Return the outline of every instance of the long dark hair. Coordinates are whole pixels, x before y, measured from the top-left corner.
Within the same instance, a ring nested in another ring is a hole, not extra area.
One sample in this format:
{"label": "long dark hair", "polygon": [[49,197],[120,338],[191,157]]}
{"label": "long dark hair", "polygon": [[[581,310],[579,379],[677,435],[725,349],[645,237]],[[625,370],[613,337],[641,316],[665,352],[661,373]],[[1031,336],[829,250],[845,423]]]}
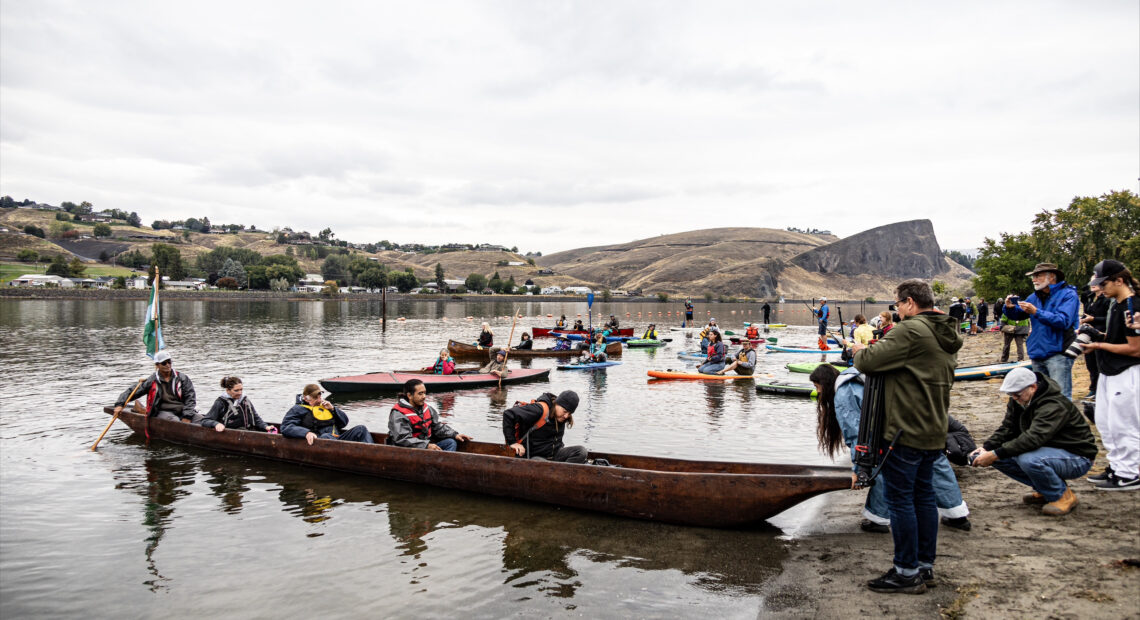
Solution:
{"label": "long dark hair", "polygon": [[817,440],[820,451],[833,458],[843,444],[843,434],[838,422],[834,406],[835,396],[835,382],[839,374],[838,370],[830,364],[821,364],[811,374],[809,378],[812,382],[819,385],[817,400]]}

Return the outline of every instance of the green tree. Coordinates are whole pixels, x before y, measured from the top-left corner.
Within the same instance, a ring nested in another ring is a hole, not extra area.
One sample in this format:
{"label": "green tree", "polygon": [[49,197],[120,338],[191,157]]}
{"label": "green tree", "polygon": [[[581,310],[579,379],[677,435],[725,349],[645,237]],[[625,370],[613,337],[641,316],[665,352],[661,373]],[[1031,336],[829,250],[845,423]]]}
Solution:
{"label": "green tree", "polygon": [[122,290],[126,288],[126,277],[121,275],[116,277],[111,287],[112,289]]}
{"label": "green tree", "polygon": [[441,263],[437,263],[435,267],[435,281],[437,284],[440,291],[444,291],[446,288],[444,280],[445,280],[445,273]]}
{"label": "green tree", "polygon": [[83,277],[86,270],[86,267],[82,261],[77,257],[73,257],[68,264],[68,269],[71,277],[78,278]]}
{"label": "green tree", "polygon": [[65,233],[75,230],[74,226],[71,222],[54,221],[49,225],[50,236],[54,238],[60,238],[64,237]]}
{"label": "green tree", "polygon": [[24,249],[20,250],[17,257],[19,261],[24,262],[29,262],[33,263],[37,261],[39,257],[39,255],[37,251],[30,249]]}
{"label": "green tree", "polygon": [[325,242],[329,242],[335,237],[335,233],[330,228],[326,228],[321,230],[319,234],[319,239]]}
{"label": "green tree", "polygon": [[254,250],[223,246],[198,255],[195,259],[195,264],[198,269],[207,274],[219,274],[227,259],[240,263],[246,267],[263,263],[263,256]]}
{"label": "green tree", "polygon": [[130,226],[137,227],[141,227],[141,219],[137,212],[131,212],[126,221]]}
{"label": "green tree", "polygon": [[322,290],[322,295],[329,297],[336,296],[339,292],[339,288],[338,284],[336,280],[328,280],[324,283],[324,287]]}
{"label": "green tree", "polygon": [[110,225],[106,223],[98,223],[94,225],[93,233],[95,237],[110,237],[112,234],[112,229]]}
{"label": "green tree", "polygon": [[251,290],[266,290],[271,288],[271,279],[268,274],[269,268],[263,265],[252,265],[245,270],[246,276],[247,288]]}
{"label": "green tree", "polygon": [[973,280],[974,287],[982,297],[994,299],[1013,293],[1025,296],[1032,288],[1030,281],[1024,274],[1032,270],[1037,261],[1035,245],[1030,235],[1026,233],[1011,234],[1001,233],[998,241],[986,237],[975,263],[975,269],[978,274]]}
{"label": "green tree", "polygon": [[612,301],[612,292],[608,289],[604,289],[601,294],[601,302],[608,302]]}
{"label": "green tree", "polygon": [[939,280],[933,280],[931,284],[932,291],[935,296],[939,297],[943,296],[946,292],[947,288],[945,283]]}
{"label": "green tree", "polygon": [[46,236],[44,229],[41,228],[34,225],[29,224],[24,226],[23,231],[24,233],[29,235],[38,237],[42,239]]}
{"label": "green tree", "polygon": [[152,245],[152,264],[147,276],[153,279],[154,269],[156,266],[160,269],[163,276],[167,276],[173,280],[182,280],[185,276],[185,269],[182,262],[181,252],[175,247],[171,245],[162,243],[156,243]]}
{"label": "green tree", "polygon": [[326,281],[335,281],[342,286],[346,286],[350,284],[351,274],[349,267],[351,261],[346,255],[334,254],[328,256],[322,264],[321,271],[322,276]]}
{"label": "green tree", "polygon": [[62,277],[71,277],[71,271],[66,258],[62,255],[57,255],[53,257],[46,271],[46,275],[54,275]]}
{"label": "green tree", "polygon": [[945,250],[943,254],[964,267],[972,270],[974,265],[974,259],[967,255],[957,250]]}
{"label": "green tree", "polygon": [[63,221],[67,222],[69,221],[73,221],[74,218],[70,215],[66,213],[55,213],[55,221]]}
{"label": "green tree", "polygon": [[475,273],[471,273],[465,280],[464,287],[470,292],[481,292],[487,285],[487,278],[481,274]]}
{"label": "green tree", "polygon": [[415,275],[407,272],[401,272],[395,274],[392,278],[392,284],[402,293],[406,293],[419,285],[419,282]]}
{"label": "green tree", "polygon": [[290,286],[289,281],[283,278],[279,278],[275,279],[270,279],[270,289],[274,291],[281,292],[289,290]]}
{"label": "green tree", "polygon": [[657,298],[659,302],[663,303],[668,301],[670,296],[666,293],[660,292],[661,293],[657,293]]}
{"label": "green tree", "polygon": [[1135,240],[1140,230],[1140,198],[1128,190],[1111,192],[1097,197],[1075,197],[1066,208],[1039,213],[1034,219],[1031,233],[1040,262],[1053,262],[1060,266],[1071,283],[1083,284],[1090,275],[1095,264],[1105,259],[1117,259],[1128,265],[1136,265],[1135,261],[1129,264],[1128,259],[1137,257],[1124,255],[1128,243],[1133,242],[1131,247],[1136,248]]}
{"label": "green tree", "polygon": [[244,288],[248,286],[248,275],[242,264],[232,259],[227,259],[223,264],[222,269],[218,272],[219,278],[232,278],[237,282],[239,288]]}
{"label": "green tree", "polygon": [[360,274],[359,281],[360,285],[373,290],[382,289],[388,285],[387,274],[380,266],[373,265]]}

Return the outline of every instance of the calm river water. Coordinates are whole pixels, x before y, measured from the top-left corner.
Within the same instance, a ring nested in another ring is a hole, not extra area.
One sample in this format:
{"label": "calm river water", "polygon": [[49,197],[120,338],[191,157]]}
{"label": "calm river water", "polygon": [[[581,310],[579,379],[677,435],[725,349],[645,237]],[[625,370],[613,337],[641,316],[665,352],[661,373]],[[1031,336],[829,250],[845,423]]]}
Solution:
{"label": "calm river water", "polygon": [[[818,497],[771,520],[773,526],[740,532],[678,527],[299,467],[145,441],[117,422],[95,453],[87,450],[109,419],[101,408],[154,367],[142,352],[143,301],[24,301],[0,301],[0,542],[0,617],[399,617],[421,616],[754,617],[762,609],[761,586],[779,570],[784,553],[780,537],[812,528]],[[219,379],[237,373],[263,418],[278,421],[305,383],[338,375],[427,365],[449,337],[473,342],[484,319],[492,324],[498,344],[506,340],[515,306],[525,314],[516,331],[553,324],[546,314],[585,314],[586,303],[402,302],[389,304],[389,329],[381,331],[378,301],[165,301],[164,334],[176,368],[193,378],[203,413],[220,393]],[[652,316],[672,343],[661,350],[625,350],[621,365],[594,372],[553,371],[549,382],[429,396],[452,426],[480,441],[501,442],[500,414],[505,405],[550,391],[575,389],[583,398],[566,442],[605,451],[720,460],[828,463],[815,449],[813,408],[810,401],[758,395],[750,383],[648,382],[646,369],[686,368],[676,352],[697,347],[683,332],[667,332],[681,304],[597,303],[594,309],[641,330]],[[392,400],[388,397],[342,401],[352,422],[383,433]],[[806,308],[786,304],[772,319],[801,325],[771,332],[784,344],[811,345],[815,339]],[[698,303],[698,317],[713,312],[722,327],[743,333],[742,321],[759,320],[757,305]],[[762,355],[760,371],[788,378],[783,364],[810,356]],[[555,365],[550,359],[532,361],[535,368]]]}

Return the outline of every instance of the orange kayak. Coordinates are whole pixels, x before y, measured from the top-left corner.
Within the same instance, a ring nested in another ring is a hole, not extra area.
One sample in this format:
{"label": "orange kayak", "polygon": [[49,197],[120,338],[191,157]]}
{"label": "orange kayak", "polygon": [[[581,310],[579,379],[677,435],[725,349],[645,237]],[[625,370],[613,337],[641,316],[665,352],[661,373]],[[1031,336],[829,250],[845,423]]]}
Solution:
{"label": "orange kayak", "polygon": [[745,379],[750,380],[754,378],[752,375],[739,375],[731,372],[724,375],[708,374],[671,370],[649,370],[647,373],[649,377],[656,379],[681,380],[723,380]]}

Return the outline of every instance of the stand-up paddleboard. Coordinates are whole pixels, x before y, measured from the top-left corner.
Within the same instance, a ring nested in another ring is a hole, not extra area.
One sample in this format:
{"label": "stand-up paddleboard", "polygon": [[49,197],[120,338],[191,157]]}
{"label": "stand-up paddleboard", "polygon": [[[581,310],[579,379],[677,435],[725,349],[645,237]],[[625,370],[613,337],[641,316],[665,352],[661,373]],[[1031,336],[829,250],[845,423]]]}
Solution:
{"label": "stand-up paddleboard", "polygon": [[803,348],[787,347],[770,344],[766,345],[768,352],[779,353],[791,353],[814,354],[830,354],[838,355],[842,353],[842,349],[832,349],[824,351],[819,349]]}
{"label": "stand-up paddleboard", "polygon": [[969,380],[982,380],[997,377],[1001,377],[1007,374],[1012,370],[1016,368],[1023,367],[1027,368],[1031,366],[1031,362],[1028,361],[1016,362],[957,368],[955,371],[954,381]]}
{"label": "stand-up paddleboard", "polygon": [[556,366],[560,370],[590,370],[620,365],[623,362],[607,361],[605,362],[598,362],[582,364],[566,364]]}
{"label": "stand-up paddleboard", "polygon": [[761,393],[776,394],[788,396],[809,397],[816,397],[817,393],[813,385],[809,383],[805,384],[774,381],[771,382],[756,384],[757,391]]}
{"label": "stand-up paddleboard", "polygon": [[[803,362],[799,363],[790,363],[785,365],[785,368],[791,372],[796,373],[802,373],[809,374],[815,370],[818,367],[826,363],[824,362]],[[847,369],[848,365],[834,362],[830,364],[840,371]]]}
{"label": "stand-up paddleboard", "polygon": [[718,380],[722,381],[740,379],[752,380],[754,377],[750,375],[739,375],[734,372],[729,372],[724,375],[706,374],[690,371],[667,369],[669,370],[651,370],[647,371],[648,376],[654,379],[677,380]]}

